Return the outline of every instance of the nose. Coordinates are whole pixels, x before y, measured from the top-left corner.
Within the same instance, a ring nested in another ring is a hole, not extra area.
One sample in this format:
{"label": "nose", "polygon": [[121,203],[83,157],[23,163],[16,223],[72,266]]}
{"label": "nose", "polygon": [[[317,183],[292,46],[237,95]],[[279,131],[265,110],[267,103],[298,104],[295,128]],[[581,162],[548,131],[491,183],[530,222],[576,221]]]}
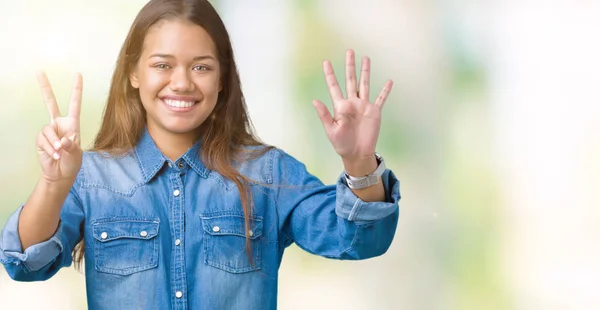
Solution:
{"label": "nose", "polygon": [[181,68],[174,70],[171,79],[169,87],[173,92],[178,92],[182,93],[194,91],[195,86],[191,79],[190,80],[189,72],[183,68]]}

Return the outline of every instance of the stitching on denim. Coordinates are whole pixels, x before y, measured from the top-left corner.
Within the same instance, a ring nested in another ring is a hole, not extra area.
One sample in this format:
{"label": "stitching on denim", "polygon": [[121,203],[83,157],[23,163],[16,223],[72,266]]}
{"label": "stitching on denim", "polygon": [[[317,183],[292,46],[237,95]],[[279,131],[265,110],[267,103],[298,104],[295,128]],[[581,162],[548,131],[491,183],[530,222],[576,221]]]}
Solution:
{"label": "stitching on denim", "polygon": [[154,223],[160,223],[160,219],[158,218],[149,219],[147,218],[136,217],[120,216],[122,217],[117,217],[105,218],[93,220],[90,222],[92,225],[96,224],[111,223],[116,222],[114,223],[123,222],[133,222]]}
{"label": "stitching on denim", "polygon": [[354,203],[352,207],[348,216],[348,220],[350,221],[354,221],[362,207],[362,206],[361,202],[359,198],[357,198]]}
{"label": "stitching on denim", "polygon": [[221,175],[214,171],[212,171],[208,174],[208,178],[210,178],[218,182],[224,189],[228,190],[228,191],[232,189],[232,187],[227,186],[227,185],[223,179],[223,178]]}
{"label": "stitching on denim", "polygon": [[141,183],[137,184],[131,188],[127,191],[123,191],[115,189],[103,184],[89,183],[83,183],[82,186],[84,188],[98,188],[107,190],[116,194],[119,194],[128,197],[134,196],[133,195],[137,189],[144,185],[146,183]]}
{"label": "stitching on denim", "polygon": [[145,172],[145,170],[140,157],[138,153],[137,147],[132,150],[134,151],[134,155],[136,158],[136,162],[144,180],[147,180],[147,176]]}

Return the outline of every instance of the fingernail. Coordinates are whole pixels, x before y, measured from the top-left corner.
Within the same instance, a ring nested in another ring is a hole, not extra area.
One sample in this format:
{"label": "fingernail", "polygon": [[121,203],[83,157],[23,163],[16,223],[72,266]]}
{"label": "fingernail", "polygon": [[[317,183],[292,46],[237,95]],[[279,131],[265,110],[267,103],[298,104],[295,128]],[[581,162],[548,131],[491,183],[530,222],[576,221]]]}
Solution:
{"label": "fingernail", "polygon": [[61,142],[59,141],[55,141],[54,144],[54,148],[57,150],[59,150],[61,146]]}
{"label": "fingernail", "polygon": [[69,137],[68,138],[69,140],[74,141],[76,136],[76,134],[74,134]]}
{"label": "fingernail", "polygon": [[53,153],[53,158],[56,160],[60,159],[60,155],[56,152]]}

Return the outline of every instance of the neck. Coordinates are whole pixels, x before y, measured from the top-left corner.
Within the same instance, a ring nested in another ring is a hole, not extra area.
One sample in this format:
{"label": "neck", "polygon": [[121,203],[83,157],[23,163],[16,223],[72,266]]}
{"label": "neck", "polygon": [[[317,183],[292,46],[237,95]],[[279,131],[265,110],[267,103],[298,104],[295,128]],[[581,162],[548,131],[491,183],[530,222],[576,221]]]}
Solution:
{"label": "neck", "polygon": [[154,141],[159,150],[167,157],[174,162],[178,159],[190,149],[200,136],[197,132],[192,132],[180,134],[166,132],[162,130],[152,130],[154,129],[148,125],[148,131],[150,135]]}

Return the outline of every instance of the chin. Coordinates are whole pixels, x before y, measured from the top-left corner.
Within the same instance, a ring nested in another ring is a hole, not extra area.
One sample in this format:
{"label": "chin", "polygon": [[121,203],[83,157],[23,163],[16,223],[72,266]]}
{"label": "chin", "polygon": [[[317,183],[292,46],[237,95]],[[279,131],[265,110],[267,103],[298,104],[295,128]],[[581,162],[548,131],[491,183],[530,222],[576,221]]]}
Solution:
{"label": "chin", "polygon": [[181,122],[177,124],[168,124],[170,125],[165,124],[164,128],[168,131],[175,134],[188,134],[196,131],[203,124],[201,123],[194,123],[182,124]]}

